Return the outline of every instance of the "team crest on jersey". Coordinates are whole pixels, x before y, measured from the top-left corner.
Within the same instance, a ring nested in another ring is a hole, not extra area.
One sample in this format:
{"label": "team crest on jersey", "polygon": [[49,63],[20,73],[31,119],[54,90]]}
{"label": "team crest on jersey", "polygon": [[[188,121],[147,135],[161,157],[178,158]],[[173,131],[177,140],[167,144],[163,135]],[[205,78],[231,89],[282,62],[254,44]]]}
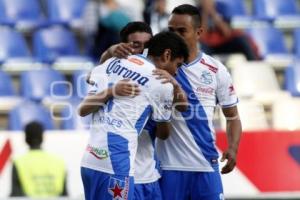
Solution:
{"label": "team crest on jersey", "polygon": [[200,82],[201,80],[201,83],[208,85],[212,83],[213,81],[213,79],[211,73],[207,72],[208,71],[203,71],[201,75]]}
{"label": "team crest on jersey", "polygon": [[118,179],[113,177],[110,177],[108,189],[108,192],[112,195],[113,199],[114,200],[127,200],[128,198],[129,182],[129,178],[125,178],[125,180]]}

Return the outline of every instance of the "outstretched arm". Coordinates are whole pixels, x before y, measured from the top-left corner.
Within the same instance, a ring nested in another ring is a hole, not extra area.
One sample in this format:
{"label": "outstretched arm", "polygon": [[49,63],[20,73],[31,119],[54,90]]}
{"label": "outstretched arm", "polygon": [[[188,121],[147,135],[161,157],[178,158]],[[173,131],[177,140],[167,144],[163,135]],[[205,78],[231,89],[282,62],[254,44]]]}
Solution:
{"label": "outstretched arm", "polygon": [[104,63],[107,60],[112,57],[122,58],[126,58],[128,56],[133,54],[134,53],[134,49],[132,48],[130,43],[120,43],[115,45],[114,45],[107,49],[102,55],[100,59],[100,64]]}
{"label": "outstretched arm", "polygon": [[228,146],[227,150],[223,153],[221,160],[221,162],[227,160],[227,161],[226,165],[222,168],[221,172],[222,174],[226,174],[232,171],[234,168],[236,164],[236,160],[238,149],[239,144],[242,130],[241,122],[240,120],[238,111],[237,106],[232,107],[228,108],[223,108],[223,112],[226,118],[226,129],[228,142]]}
{"label": "outstretched arm", "polygon": [[127,79],[119,81],[115,86],[114,86],[96,94],[89,95],[86,97],[84,99],[80,104],[78,110],[78,114],[82,117],[83,117],[97,111],[100,107],[104,105],[110,98],[118,96],[134,96],[132,97],[139,95],[140,91],[137,84],[130,83],[128,79]]}

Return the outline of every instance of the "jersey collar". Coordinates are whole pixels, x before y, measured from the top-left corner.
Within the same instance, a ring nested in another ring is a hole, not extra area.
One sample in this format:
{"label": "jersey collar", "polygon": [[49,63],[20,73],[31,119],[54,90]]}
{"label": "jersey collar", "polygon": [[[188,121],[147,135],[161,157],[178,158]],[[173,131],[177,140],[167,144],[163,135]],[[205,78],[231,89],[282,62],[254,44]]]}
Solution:
{"label": "jersey collar", "polygon": [[203,55],[203,53],[201,52],[199,52],[197,57],[196,58],[196,59],[191,62],[187,64],[183,64],[184,67],[189,67],[200,61]]}

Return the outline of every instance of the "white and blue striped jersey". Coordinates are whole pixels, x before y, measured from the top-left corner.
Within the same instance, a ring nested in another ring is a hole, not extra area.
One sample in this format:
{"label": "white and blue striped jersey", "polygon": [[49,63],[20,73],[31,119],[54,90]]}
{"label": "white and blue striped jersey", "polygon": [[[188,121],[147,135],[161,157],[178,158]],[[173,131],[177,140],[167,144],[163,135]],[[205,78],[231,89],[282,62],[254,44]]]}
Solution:
{"label": "white and blue striped jersey", "polygon": [[124,59],[111,58],[101,65],[93,69],[91,76],[91,80],[95,83],[93,87],[90,91],[92,95],[100,92],[115,84],[122,79],[129,79],[134,83],[138,84],[141,92],[137,97],[116,97],[111,99],[102,107],[97,112],[93,113],[90,130],[91,132],[88,144],[82,160],[81,166],[111,174],[130,176],[134,176],[134,170],[137,147],[138,137],[149,118],[157,122],[170,120],[172,110],[173,94],[173,86],[170,84],[163,84],[152,75],[155,66],[148,60],[144,57],[139,55],[134,55]]}
{"label": "white and blue striped jersey", "polygon": [[159,163],[157,159],[155,147],[155,143],[156,135],[155,136],[156,128],[156,122],[150,119],[147,123],[138,139],[138,147],[135,162],[135,171],[134,178],[135,184],[141,184],[152,183],[156,181],[161,177]]}
{"label": "white and blue striped jersey", "polygon": [[213,125],[213,121],[214,111],[217,104],[224,108],[234,106],[238,103],[238,99],[235,93],[231,78],[225,66],[213,58],[201,52],[198,57],[188,65],[184,65],[178,70],[176,78],[181,85],[188,98],[189,104],[188,111],[180,113],[175,111],[175,115],[172,116],[171,125],[171,133],[168,139],[164,141],[157,139],[157,148],[158,156],[161,162],[161,166],[163,170],[196,171],[213,171],[212,164],[217,163],[218,153],[215,144],[216,137]]}

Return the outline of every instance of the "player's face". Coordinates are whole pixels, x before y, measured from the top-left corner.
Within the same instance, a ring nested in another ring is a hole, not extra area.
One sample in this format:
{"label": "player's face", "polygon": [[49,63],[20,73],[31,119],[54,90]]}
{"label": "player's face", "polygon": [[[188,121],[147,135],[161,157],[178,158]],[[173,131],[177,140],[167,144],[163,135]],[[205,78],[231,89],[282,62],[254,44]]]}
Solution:
{"label": "player's face", "polygon": [[136,32],[128,35],[128,39],[127,37],[128,42],[132,44],[132,48],[134,49],[134,53],[137,54],[141,54],[143,52],[145,43],[149,41],[151,37],[152,36],[148,33],[144,32]]}
{"label": "player's face", "polygon": [[198,28],[194,26],[193,19],[190,15],[180,14],[172,14],[169,19],[168,26],[169,31],[175,32],[177,34],[183,38],[187,45],[191,54],[195,51],[198,51],[198,47],[197,47],[202,30],[199,26]]}
{"label": "player's face", "polygon": [[170,60],[169,63],[165,69],[167,72],[173,76],[175,76],[178,68],[184,63],[184,59],[182,58],[175,58],[174,60]]}
{"label": "player's face", "polygon": [[170,74],[173,76],[175,76],[177,69],[184,63],[184,59],[181,57],[176,58],[172,60],[171,57],[171,51],[167,49],[168,50],[165,50],[164,54],[159,57],[160,58],[155,58],[153,59],[154,63],[157,68],[165,70]]}

